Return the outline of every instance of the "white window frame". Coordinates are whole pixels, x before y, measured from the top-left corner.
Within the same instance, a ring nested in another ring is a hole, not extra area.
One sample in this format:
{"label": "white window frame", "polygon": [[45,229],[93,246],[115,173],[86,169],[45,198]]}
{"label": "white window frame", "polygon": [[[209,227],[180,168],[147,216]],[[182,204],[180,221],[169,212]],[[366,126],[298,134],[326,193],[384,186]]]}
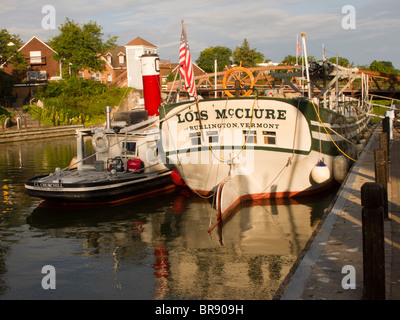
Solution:
{"label": "white window frame", "polygon": [[91,80],[101,81],[99,80],[101,80],[101,76],[100,73],[92,73],[91,76]]}
{"label": "white window frame", "polygon": [[41,64],[42,62],[42,60],[41,51],[30,51],[30,64]]}

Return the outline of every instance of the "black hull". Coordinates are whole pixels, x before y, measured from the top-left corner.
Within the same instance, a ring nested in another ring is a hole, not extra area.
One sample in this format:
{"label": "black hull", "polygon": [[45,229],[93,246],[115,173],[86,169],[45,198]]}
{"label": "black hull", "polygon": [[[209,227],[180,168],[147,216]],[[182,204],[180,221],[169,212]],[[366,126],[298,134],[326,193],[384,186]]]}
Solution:
{"label": "black hull", "polygon": [[[35,186],[38,179],[42,177],[34,177],[26,180],[26,185],[25,193],[33,197],[40,198],[49,201],[64,203],[107,203],[125,200],[153,193],[173,185],[171,177],[170,171],[167,171],[151,177],[145,175],[142,177],[136,176],[130,179],[124,179],[102,183],[86,183],[83,185],[75,184],[65,185],[61,188],[48,188],[44,190]],[[74,191],[67,191],[73,187]]]}

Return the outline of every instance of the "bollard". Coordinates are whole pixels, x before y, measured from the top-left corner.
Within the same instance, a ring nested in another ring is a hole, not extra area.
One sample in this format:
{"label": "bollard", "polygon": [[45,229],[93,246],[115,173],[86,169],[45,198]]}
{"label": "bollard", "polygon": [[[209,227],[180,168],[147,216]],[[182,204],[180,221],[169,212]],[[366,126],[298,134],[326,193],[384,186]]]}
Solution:
{"label": "bollard", "polygon": [[391,138],[391,123],[390,118],[386,116],[383,120],[382,118],[382,130],[383,132],[388,134],[388,140],[392,139]]}
{"label": "bollard", "polygon": [[362,217],[363,256],[363,298],[367,300],[385,300],[385,264],[384,241],[383,204],[383,189],[381,184],[377,183],[364,183],[361,189]]}
{"label": "bollard", "polygon": [[381,184],[383,188],[383,202],[384,218],[388,220],[388,167],[386,150],[384,149],[375,149],[374,151],[375,165],[375,182]]}
{"label": "bollard", "polygon": [[379,134],[379,148],[384,149],[386,150],[387,160],[388,162],[389,156],[389,143],[388,134],[387,132],[383,132]]}

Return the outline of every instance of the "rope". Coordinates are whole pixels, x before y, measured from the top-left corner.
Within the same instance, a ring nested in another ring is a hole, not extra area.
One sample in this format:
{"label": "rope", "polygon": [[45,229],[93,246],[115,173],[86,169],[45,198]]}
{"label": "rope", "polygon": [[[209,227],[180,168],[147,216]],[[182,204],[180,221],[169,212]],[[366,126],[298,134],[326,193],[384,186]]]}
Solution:
{"label": "rope", "polygon": [[354,159],[348,155],[337,145],[333,139],[325,126],[322,121],[315,105],[314,102],[311,101],[312,104],[319,120],[325,131],[328,135],[330,139],[339,151],[345,156],[349,159],[353,161],[362,164],[369,165],[373,165],[376,163],[366,163],[358,161],[355,159]]}
{"label": "rope", "polygon": [[[175,145],[173,137],[171,136],[170,142],[171,140],[173,144],[173,147],[176,151],[176,156],[177,164],[180,166],[181,170],[182,178],[185,182],[185,176],[183,170],[182,165],[179,158],[178,154],[178,150],[176,146]],[[163,110],[164,114],[164,119],[160,120],[160,124],[163,121],[165,121],[167,125],[167,129],[170,135],[172,134],[172,133],[169,127],[169,121],[168,123],[169,117],[167,120],[167,114],[165,109],[165,105],[162,105]],[[194,193],[200,197],[204,199],[208,199],[214,196],[215,192],[208,196],[204,196],[200,194],[194,189],[193,189],[188,186],[189,189]],[[184,110],[188,108],[194,104],[194,103],[186,107]]]}
{"label": "rope", "polygon": [[297,109],[295,125],[293,137],[293,142],[292,153],[287,162],[278,173],[275,177],[264,189],[260,194],[258,197],[254,197],[254,200],[262,199],[262,196],[267,193],[265,192],[278,178],[284,171],[288,166],[292,164],[292,161],[294,157],[295,153],[296,133],[297,132],[298,118],[300,111],[299,112],[300,99],[298,102]]}
{"label": "rope", "polygon": [[[227,159],[221,158],[216,156],[212,148],[211,144],[209,144],[209,148],[216,159],[222,162],[224,162],[229,160],[233,161],[232,160],[238,157],[245,148],[249,137],[250,133],[251,130],[248,130],[245,141],[240,150],[239,153],[229,159]],[[256,102],[257,100],[258,102],[257,96],[254,100],[254,102],[252,108],[252,114],[250,122],[250,129],[251,129],[254,117],[254,109]]]}

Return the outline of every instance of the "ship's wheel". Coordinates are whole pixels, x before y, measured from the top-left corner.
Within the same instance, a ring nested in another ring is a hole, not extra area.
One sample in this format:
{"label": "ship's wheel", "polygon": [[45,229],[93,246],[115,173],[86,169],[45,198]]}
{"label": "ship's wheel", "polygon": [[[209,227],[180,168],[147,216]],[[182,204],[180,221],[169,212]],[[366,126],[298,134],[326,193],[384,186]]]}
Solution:
{"label": "ship's wheel", "polygon": [[230,97],[247,97],[252,93],[254,85],[254,79],[253,75],[249,70],[245,68],[241,66],[234,67],[228,70],[224,76],[222,82],[222,86],[224,90],[224,94]]}

